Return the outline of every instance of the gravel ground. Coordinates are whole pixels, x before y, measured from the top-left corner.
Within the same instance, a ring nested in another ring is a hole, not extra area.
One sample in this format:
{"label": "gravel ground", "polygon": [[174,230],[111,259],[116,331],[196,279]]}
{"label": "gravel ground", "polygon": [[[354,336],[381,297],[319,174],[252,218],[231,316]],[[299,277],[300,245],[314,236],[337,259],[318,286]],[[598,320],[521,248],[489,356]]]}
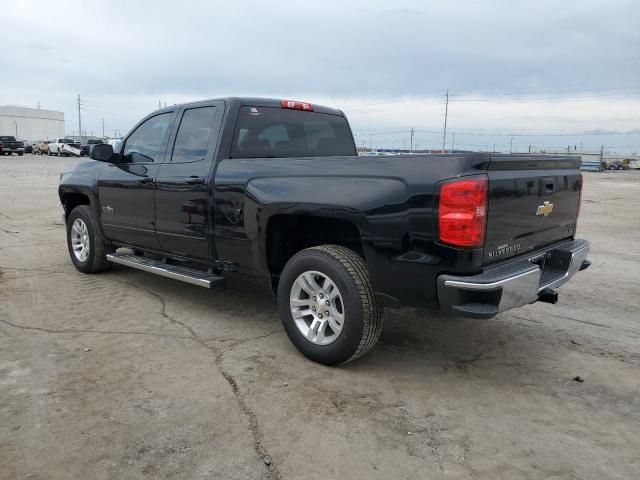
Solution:
{"label": "gravel ground", "polygon": [[561,288],[558,305],[534,304],[487,321],[456,319],[409,309],[388,311],[384,332],[374,352],[344,368],[329,368],[308,362],[288,343],[269,292],[233,280],[222,290],[211,291],[120,267],[92,277],[76,272],[68,257],[56,190],[59,172],[77,160],[28,156],[0,157],[0,479],[72,479],[197,478],[236,479],[440,479],[640,479],[640,171],[585,173],[586,187],[578,235],[592,241],[592,267]]}

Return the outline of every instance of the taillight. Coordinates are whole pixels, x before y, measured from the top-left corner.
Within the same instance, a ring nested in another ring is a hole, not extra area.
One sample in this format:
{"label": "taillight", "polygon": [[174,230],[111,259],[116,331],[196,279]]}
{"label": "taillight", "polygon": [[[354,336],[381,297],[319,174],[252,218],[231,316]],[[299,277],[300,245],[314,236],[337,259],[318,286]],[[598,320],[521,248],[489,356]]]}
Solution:
{"label": "taillight", "polygon": [[443,184],[440,190],[440,195],[438,211],[439,237],[441,241],[449,244],[466,247],[478,247],[484,244],[486,225],[487,195],[487,178],[468,180],[461,180]]}
{"label": "taillight", "polygon": [[298,110],[309,111],[313,111],[313,107],[311,104],[304,102],[288,100],[281,100],[281,107],[284,108]]}

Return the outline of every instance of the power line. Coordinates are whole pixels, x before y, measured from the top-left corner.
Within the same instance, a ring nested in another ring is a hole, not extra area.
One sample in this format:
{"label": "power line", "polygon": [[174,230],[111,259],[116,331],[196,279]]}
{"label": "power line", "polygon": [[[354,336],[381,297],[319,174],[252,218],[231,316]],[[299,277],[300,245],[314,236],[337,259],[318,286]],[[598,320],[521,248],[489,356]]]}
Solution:
{"label": "power line", "polygon": [[[640,99],[640,87],[614,87],[608,88],[581,90],[547,90],[523,92],[492,92],[464,91],[448,95],[436,94],[422,96],[414,99],[408,98],[392,101],[393,100],[358,105],[351,109],[344,108],[350,114],[357,114],[370,113],[430,105],[439,105],[448,100],[459,102],[502,102],[519,103],[542,102],[549,103],[579,101],[587,101],[601,99]],[[622,90],[634,90],[626,93]],[[580,95],[565,95],[569,93]],[[439,102],[433,99],[440,99]]]}
{"label": "power line", "polygon": [[[473,132],[456,130],[457,135],[480,136],[494,136],[517,137],[529,137],[533,136],[548,137],[548,136],[559,137],[601,136],[640,135],[640,131],[612,132],[608,131],[598,132],[589,131],[565,133],[547,133],[519,131],[517,132],[494,132],[490,131],[482,132]],[[391,135],[395,134],[408,133],[412,129],[408,128],[403,130],[397,130],[385,132],[373,132],[359,131],[354,133],[354,135]],[[433,129],[424,129],[416,128],[414,132],[433,134],[440,134],[440,131]]]}

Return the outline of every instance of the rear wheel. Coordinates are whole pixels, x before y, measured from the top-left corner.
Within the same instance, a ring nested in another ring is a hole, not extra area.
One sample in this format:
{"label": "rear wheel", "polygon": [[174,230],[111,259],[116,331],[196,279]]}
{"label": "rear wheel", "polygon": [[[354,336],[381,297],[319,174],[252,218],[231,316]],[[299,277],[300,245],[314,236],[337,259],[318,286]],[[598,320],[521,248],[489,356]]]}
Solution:
{"label": "rear wheel", "polygon": [[280,315],[286,332],[295,347],[309,359],[327,365],[340,365],[356,359],[370,351],[378,340],[383,325],[383,308],[376,299],[365,263],[354,251],[341,246],[328,245],[305,249],[291,258],[283,270],[278,287],[278,300]]}
{"label": "rear wheel", "polygon": [[72,261],[77,269],[84,273],[96,273],[110,269],[111,263],[106,259],[106,255],[112,248],[97,234],[96,229],[97,224],[88,205],[80,205],[73,209],[67,220],[67,240],[69,253]]}

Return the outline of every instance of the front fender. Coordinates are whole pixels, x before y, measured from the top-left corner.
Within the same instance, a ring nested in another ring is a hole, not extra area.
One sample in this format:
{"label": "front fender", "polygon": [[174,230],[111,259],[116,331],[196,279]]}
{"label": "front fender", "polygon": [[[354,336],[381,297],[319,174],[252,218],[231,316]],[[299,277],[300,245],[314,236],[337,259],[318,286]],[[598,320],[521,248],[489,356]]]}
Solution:
{"label": "front fender", "polygon": [[101,216],[102,212],[100,206],[97,185],[97,175],[98,171],[102,165],[94,161],[86,161],[78,164],[61,174],[58,190],[59,198],[67,218],[70,212],[65,206],[64,199],[66,195],[73,194],[82,195],[88,198],[90,208],[94,216],[97,220],[97,231],[102,237],[106,239],[102,227]]}

